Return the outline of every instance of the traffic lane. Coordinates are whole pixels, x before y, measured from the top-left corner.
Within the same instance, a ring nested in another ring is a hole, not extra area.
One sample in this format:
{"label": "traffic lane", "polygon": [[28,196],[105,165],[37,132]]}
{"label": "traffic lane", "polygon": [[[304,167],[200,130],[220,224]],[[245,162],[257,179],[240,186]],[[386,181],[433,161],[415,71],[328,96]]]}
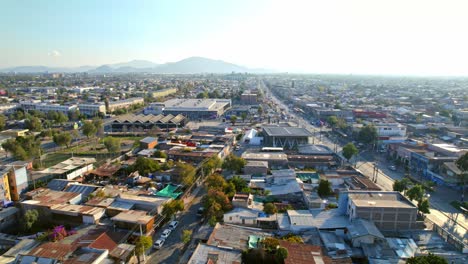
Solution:
{"label": "traffic lane", "polygon": [[[202,188],[194,199],[192,204],[188,210],[182,213],[178,220],[179,224],[173,232],[170,235],[163,246],[160,250],[155,250],[153,249],[150,257],[148,263],[177,263],[180,256],[184,253],[182,252],[184,245],[182,242],[181,237],[184,229],[190,230],[194,231],[200,224],[200,218],[196,214],[198,210],[202,205],[201,203],[202,197],[206,194],[206,190]],[[166,224],[156,232],[156,233],[153,237],[153,242],[160,238],[161,234],[164,229],[168,228],[168,224]]]}

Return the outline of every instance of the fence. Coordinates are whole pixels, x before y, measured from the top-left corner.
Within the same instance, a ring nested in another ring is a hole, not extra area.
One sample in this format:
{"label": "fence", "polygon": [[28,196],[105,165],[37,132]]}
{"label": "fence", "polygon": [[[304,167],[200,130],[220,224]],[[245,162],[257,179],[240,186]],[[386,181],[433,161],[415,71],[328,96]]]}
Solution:
{"label": "fence", "polygon": [[454,246],[456,249],[465,254],[468,253],[468,245],[463,242],[463,241],[456,237],[450,232],[444,228],[438,225],[426,217],[424,221],[425,221],[425,223],[432,226],[432,230],[436,232],[438,234],[448,243]]}

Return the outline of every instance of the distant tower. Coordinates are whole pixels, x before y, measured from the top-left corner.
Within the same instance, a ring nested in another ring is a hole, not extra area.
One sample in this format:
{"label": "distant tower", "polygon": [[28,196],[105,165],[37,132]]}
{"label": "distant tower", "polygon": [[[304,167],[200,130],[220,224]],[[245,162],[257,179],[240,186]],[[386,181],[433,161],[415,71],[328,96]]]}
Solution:
{"label": "distant tower", "polygon": [[295,82],[293,80],[291,86],[293,89],[295,86]]}

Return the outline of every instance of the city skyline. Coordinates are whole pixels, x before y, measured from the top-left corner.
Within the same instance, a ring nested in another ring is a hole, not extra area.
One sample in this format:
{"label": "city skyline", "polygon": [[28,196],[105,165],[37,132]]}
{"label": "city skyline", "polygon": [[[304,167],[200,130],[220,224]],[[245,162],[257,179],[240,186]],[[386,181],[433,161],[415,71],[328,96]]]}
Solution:
{"label": "city skyline", "polygon": [[247,67],[302,73],[380,74],[427,75],[467,75],[468,71],[464,65],[468,55],[464,48],[468,43],[464,28],[468,21],[463,12],[468,6],[464,1],[366,1],[294,1],[286,4],[279,1],[225,1],[221,4],[214,1],[180,1],[174,2],[152,1],[66,1],[11,1],[0,4],[6,12],[0,19],[0,26],[5,38],[0,44],[0,68],[40,65],[51,67],[76,67],[86,65],[97,66],[135,60],[147,60],[159,63],[172,62],[195,56],[205,57],[228,62]]}

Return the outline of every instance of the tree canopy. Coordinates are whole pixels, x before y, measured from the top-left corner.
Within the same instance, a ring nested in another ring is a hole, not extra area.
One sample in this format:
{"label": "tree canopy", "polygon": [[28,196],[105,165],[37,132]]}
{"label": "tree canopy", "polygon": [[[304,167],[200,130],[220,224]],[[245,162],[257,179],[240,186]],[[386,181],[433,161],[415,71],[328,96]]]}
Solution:
{"label": "tree canopy", "polygon": [[113,153],[120,152],[121,148],[121,143],[120,139],[112,137],[111,138],[110,136],[103,139],[103,142],[108,152]]}
{"label": "tree canopy", "polygon": [[68,132],[61,132],[63,133],[58,133],[54,135],[53,136],[53,142],[60,146],[65,146],[68,148],[72,140],[72,137],[70,133]]}
{"label": "tree canopy", "polygon": [[243,158],[235,156],[236,155],[230,154],[225,159],[222,166],[225,169],[229,170],[233,172],[240,173],[246,164],[247,162]]}
{"label": "tree canopy", "polygon": [[325,197],[330,195],[333,194],[333,191],[331,187],[331,183],[327,180],[320,180],[319,185],[317,191],[318,195],[322,197]]}
{"label": "tree canopy", "polygon": [[409,258],[406,263],[409,264],[448,264],[448,261],[442,257],[434,255],[435,254],[429,253],[429,255],[425,256],[417,256]]}
{"label": "tree canopy", "polygon": [[358,154],[358,150],[354,144],[350,142],[345,145],[342,150],[343,156],[349,161],[354,156]]}
{"label": "tree canopy", "polygon": [[364,125],[366,126],[362,127],[358,134],[358,138],[361,142],[369,144],[371,143],[375,143],[377,140],[378,136],[377,129],[372,125]]}

